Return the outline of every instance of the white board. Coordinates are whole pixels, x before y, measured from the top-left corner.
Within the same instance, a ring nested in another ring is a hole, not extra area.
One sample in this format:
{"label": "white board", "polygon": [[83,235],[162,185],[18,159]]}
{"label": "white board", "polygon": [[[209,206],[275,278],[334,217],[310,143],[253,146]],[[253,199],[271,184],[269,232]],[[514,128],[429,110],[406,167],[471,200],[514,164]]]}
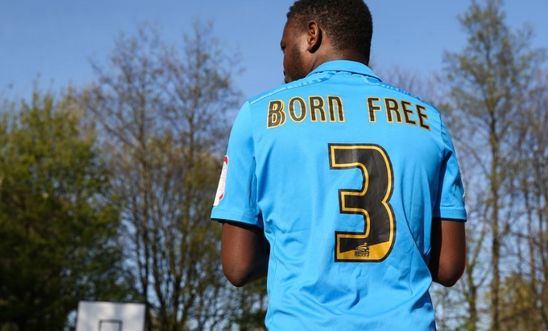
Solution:
{"label": "white board", "polygon": [[145,309],[144,304],[128,303],[94,302],[85,302],[83,301],[79,303],[78,309],[76,331],[144,331]]}

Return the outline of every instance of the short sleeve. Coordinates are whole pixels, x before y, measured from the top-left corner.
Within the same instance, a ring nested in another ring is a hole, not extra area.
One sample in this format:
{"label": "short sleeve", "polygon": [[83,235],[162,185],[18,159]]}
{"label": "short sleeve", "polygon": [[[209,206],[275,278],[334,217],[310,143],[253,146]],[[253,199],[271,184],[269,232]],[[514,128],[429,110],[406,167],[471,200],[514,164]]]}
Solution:
{"label": "short sleeve", "polygon": [[464,199],[464,190],[462,182],[456,153],[448,130],[442,122],[441,127],[441,132],[444,152],[443,153],[443,161],[440,169],[440,173],[438,193],[438,198],[432,215],[436,218],[458,220],[466,221],[466,213]]}
{"label": "short sleeve", "polygon": [[251,116],[249,103],[246,102],[240,110],[234,122],[230,135],[228,146],[227,153],[224,159],[218,187],[211,214],[211,219],[219,221],[232,221],[257,226],[263,228],[257,208],[254,147]]}

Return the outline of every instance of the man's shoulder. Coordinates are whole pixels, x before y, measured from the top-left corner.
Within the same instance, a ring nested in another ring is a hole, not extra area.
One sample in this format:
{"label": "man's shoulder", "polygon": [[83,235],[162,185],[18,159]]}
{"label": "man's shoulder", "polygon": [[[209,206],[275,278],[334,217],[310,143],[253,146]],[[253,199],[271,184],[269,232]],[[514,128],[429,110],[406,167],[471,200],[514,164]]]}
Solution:
{"label": "man's shoulder", "polygon": [[302,90],[310,87],[319,83],[324,81],[329,78],[324,75],[319,75],[311,77],[309,76],[289,83],[284,84],[280,86],[266,91],[248,99],[247,102],[251,105],[257,104],[263,101],[281,98],[281,99],[289,97],[292,95],[298,95],[302,94]]}
{"label": "man's shoulder", "polygon": [[389,83],[384,82],[380,82],[378,85],[387,91],[387,93],[392,94],[396,97],[403,99],[408,99],[413,101],[417,103],[420,103],[428,107],[433,109],[434,111],[439,112],[436,106],[435,106],[430,102],[402,88],[396,86]]}

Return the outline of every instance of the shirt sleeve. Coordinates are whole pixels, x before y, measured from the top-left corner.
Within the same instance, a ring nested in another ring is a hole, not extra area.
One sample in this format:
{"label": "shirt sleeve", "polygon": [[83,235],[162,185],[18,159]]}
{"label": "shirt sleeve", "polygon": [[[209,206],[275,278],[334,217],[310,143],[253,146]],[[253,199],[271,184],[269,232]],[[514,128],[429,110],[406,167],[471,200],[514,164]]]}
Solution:
{"label": "shirt sleeve", "polygon": [[449,132],[442,121],[441,126],[441,133],[444,151],[443,156],[443,162],[440,169],[440,175],[437,201],[433,211],[433,216],[436,218],[458,220],[466,221],[466,213],[464,199],[464,190],[456,154]]}
{"label": "shirt sleeve", "polygon": [[246,102],[240,110],[234,122],[230,135],[227,152],[224,160],[218,187],[211,214],[211,219],[223,222],[228,221],[243,223],[260,227],[263,227],[257,206],[254,147],[252,128],[251,113],[249,103]]}

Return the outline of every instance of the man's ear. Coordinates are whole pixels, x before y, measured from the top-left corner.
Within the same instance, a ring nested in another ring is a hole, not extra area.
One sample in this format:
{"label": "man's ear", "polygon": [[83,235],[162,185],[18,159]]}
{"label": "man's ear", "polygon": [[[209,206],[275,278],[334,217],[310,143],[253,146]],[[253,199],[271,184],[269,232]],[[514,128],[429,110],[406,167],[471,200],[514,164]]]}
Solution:
{"label": "man's ear", "polygon": [[321,45],[322,41],[322,34],[323,32],[315,21],[311,21],[308,23],[307,30],[307,50],[311,53],[313,53],[317,51]]}

